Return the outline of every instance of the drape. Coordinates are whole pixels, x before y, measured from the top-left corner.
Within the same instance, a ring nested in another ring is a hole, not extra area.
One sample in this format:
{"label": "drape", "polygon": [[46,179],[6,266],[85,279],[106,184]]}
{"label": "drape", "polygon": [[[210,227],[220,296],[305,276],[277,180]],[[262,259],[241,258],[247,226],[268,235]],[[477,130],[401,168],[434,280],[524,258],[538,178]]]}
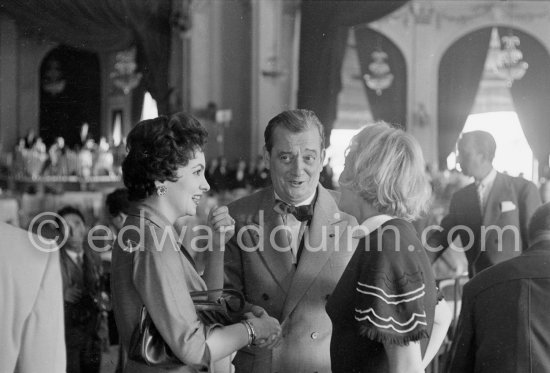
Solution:
{"label": "drape", "polygon": [[407,2],[405,1],[377,1],[361,0],[349,1],[327,0],[303,0],[301,7],[301,20],[298,96],[298,108],[314,110],[325,127],[328,141],[337,113],[337,99],[342,87],[340,74],[347,40],[348,28],[355,25],[371,22],[392,12]]}
{"label": "drape", "polygon": [[361,70],[361,75],[373,73],[369,70],[369,65],[373,62],[371,54],[379,49],[387,53],[388,57],[385,62],[389,65],[393,80],[390,87],[382,91],[380,95],[368,87],[363,79],[363,85],[365,89],[374,120],[383,120],[390,123],[399,124],[406,128],[407,96],[407,71],[404,57],[400,50],[393,42],[383,35],[369,28],[363,27],[355,30],[356,44]]}
{"label": "drape", "polygon": [[170,26],[171,0],[0,0],[0,9],[5,11],[15,19],[23,33],[33,35],[44,36],[60,43],[97,52],[110,52],[122,50],[135,44],[138,52],[139,70],[143,73],[146,88],[157,101],[159,113],[168,114],[168,77],[171,33]]}
{"label": "drape", "polygon": [[[520,40],[519,48],[523,54],[523,60],[528,63],[528,69],[522,80],[514,81],[511,90],[511,94],[518,117],[527,140],[535,156],[539,162],[539,166],[541,170],[547,169],[550,152],[550,107],[549,103],[550,93],[550,55],[544,46],[535,38],[518,30],[513,30],[513,35],[518,36]],[[499,34],[503,36],[508,34],[509,28],[499,28]]]}
{"label": "drape", "polygon": [[457,41],[446,51],[441,60],[439,68],[438,89],[438,155],[439,167],[445,170],[447,157],[454,149],[455,145],[473,106],[483,72],[489,46],[491,28],[485,28],[473,32],[463,37]]}

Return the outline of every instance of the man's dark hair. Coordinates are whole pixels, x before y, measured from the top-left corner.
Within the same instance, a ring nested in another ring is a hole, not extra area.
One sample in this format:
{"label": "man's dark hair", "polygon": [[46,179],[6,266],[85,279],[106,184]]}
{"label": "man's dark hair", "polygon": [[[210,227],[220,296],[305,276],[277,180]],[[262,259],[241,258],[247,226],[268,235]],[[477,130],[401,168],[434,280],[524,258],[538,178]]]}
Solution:
{"label": "man's dark hair", "polygon": [[62,237],[63,237],[70,232],[64,232],[64,228],[66,225],[66,223],[60,219],[63,218],[68,215],[73,214],[79,216],[82,220],[83,223],[86,223],[84,216],[80,210],[72,206],[67,205],[58,210],[57,213],[60,216],[56,216],[55,219],[56,227],[57,231],[61,233]]}
{"label": "man's dark hair", "polygon": [[544,204],[537,209],[532,216],[530,220],[528,233],[530,242],[536,240],[539,236],[543,234],[548,234],[550,237],[550,202]]}
{"label": "man's dark hair", "polygon": [[62,217],[66,217],[65,216],[70,214],[74,214],[80,217],[85,224],[86,221],[84,217],[84,216],[80,210],[72,206],[65,206],[63,207],[57,211],[57,214]]}
{"label": "man's dark hair", "polygon": [[128,190],[125,188],[118,188],[112,192],[107,195],[105,203],[108,211],[111,216],[115,217],[121,213],[127,214],[130,206],[130,202],[128,196]]}
{"label": "man's dark hair", "polygon": [[273,147],[273,132],[278,127],[283,127],[292,132],[302,132],[314,127],[319,131],[321,142],[321,149],[324,149],[325,145],[325,141],[324,128],[318,118],[313,111],[301,109],[294,110],[288,110],[281,113],[274,117],[269,121],[264,133],[264,138],[266,150],[270,153]]}

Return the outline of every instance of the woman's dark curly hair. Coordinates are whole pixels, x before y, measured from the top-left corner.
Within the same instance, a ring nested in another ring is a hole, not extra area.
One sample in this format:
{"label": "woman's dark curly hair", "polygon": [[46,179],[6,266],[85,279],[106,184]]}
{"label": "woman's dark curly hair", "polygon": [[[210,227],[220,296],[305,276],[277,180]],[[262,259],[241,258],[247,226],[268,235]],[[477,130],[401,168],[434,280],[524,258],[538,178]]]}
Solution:
{"label": "woman's dark curly hair", "polygon": [[143,200],[156,192],[155,181],[163,182],[167,180],[173,182],[177,181],[177,169],[188,164],[189,160],[194,158],[196,150],[201,152],[207,140],[207,131],[196,118],[184,113],[176,113],[170,119],[165,116],[139,122],[130,132],[127,139],[127,149],[128,153],[122,164],[123,180],[128,190],[128,198],[132,201]]}

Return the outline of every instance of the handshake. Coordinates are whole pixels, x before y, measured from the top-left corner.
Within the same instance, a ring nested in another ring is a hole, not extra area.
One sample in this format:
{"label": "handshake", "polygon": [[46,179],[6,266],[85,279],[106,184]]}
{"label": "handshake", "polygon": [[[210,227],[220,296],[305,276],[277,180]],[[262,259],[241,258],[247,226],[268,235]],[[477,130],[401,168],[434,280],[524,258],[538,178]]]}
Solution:
{"label": "handshake", "polygon": [[244,323],[250,324],[253,330],[255,337],[252,342],[252,345],[262,348],[272,349],[280,345],[282,338],[282,331],[281,326],[278,320],[268,315],[266,311],[261,306],[252,306],[251,310],[244,315],[246,321]]}

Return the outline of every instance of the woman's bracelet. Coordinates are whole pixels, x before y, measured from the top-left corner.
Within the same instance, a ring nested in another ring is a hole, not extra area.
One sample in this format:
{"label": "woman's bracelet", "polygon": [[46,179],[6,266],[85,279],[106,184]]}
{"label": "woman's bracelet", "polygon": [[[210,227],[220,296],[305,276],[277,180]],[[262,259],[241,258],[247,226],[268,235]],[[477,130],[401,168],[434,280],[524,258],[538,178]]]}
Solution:
{"label": "woman's bracelet", "polygon": [[256,335],[255,330],[251,322],[247,320],[242,320],[241,323],[246,327],[248,334],[248,346],[250,346],[254,343],[256,339]]}
{"label": "woman's bracelet", "polygon": [[252,343],[253,336],[252,331],[250,324],[247,320],[242,320],[241,322],[245,327],[247,331],[248,337],[248,341],[247,346],[250,346]]}

